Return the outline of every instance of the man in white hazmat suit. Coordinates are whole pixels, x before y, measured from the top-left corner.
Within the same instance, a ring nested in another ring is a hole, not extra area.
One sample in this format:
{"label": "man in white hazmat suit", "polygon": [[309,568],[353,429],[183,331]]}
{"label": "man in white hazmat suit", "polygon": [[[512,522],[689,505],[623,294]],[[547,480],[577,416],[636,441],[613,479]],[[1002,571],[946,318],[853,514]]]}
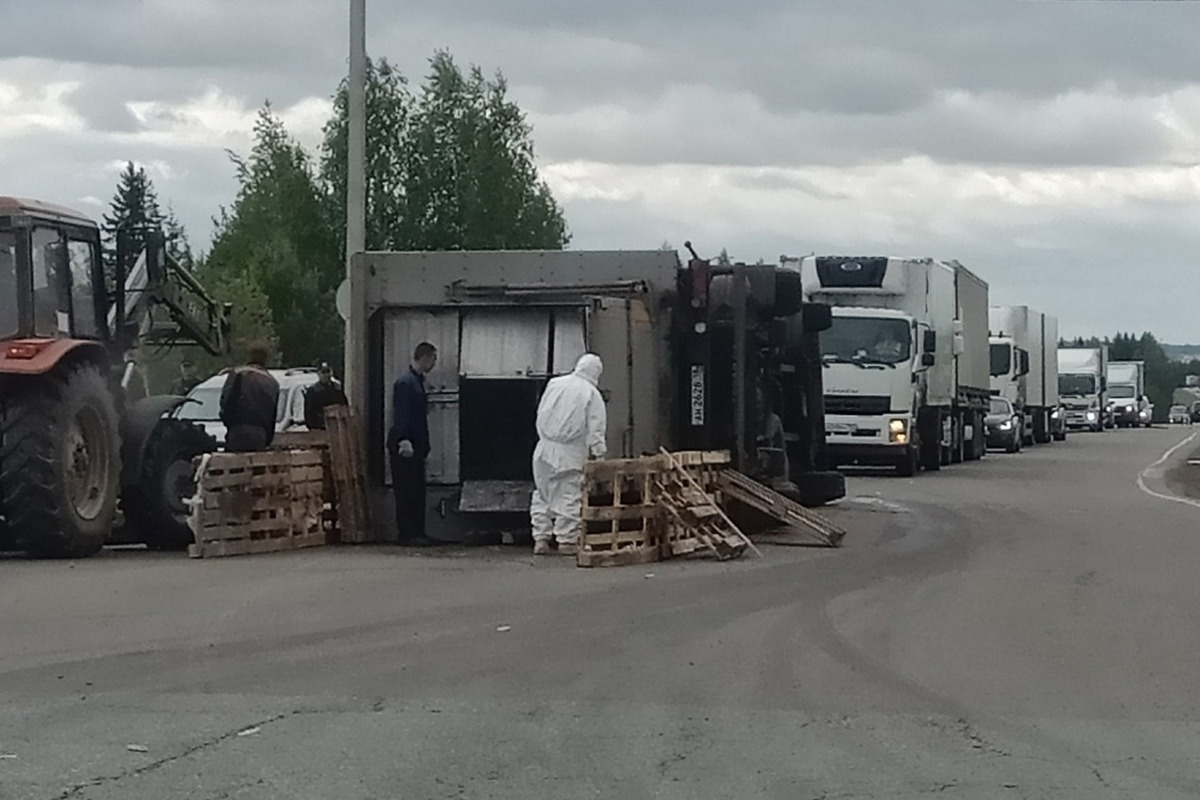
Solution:
{"label": "man in white hazmat suit", "polygon": [[576,552],[580,529],[584,466],[589,456],[599,458],[606,454],[606,407],[597,386],[603,367],[601,359],[593,354],[584,354],[578,361],[572,374],[558,377],[549,381],[539,404],[536,425],[539,438],[532,464],[535,487],[531,501],[531,521],[536,555],[548,555],[552,538],[557,540],[559,554],[570,555]]}

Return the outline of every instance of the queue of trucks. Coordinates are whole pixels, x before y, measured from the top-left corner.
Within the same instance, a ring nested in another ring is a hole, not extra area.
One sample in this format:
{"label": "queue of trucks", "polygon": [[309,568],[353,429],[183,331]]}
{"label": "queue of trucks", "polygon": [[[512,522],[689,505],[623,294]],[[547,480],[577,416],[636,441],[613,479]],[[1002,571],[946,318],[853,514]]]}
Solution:
{"label": "queue of trucks", "polygon": [[832,306],[832,326],[821,335],[827,452],[831,466],[889,466],[903,477],[982,457],[987,447],[1001,447],[1015,453],[1026,446],[1065,440],[1069,431],[1149,425],[1154,412],[1145,395],[1144,365],[1140,362],[1109,362],[1106,347],[1059,348],[1058,318],[1027,306],[989,306],[988,284],[959,262],[925,258],[812,256],[783,260],[783,265],[799,272],[806,300]]}

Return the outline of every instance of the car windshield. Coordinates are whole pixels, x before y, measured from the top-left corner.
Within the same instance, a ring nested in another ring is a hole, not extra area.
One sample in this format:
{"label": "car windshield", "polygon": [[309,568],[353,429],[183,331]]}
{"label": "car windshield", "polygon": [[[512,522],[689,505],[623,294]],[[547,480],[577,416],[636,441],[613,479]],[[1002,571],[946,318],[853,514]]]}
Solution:
{"label": "car windshield", "polygon": [[827,362],[876,363],[894,365],[908,361],[911,354],[911,336],[908,322],[904,320],[862,317],[834,317],[831,329],[821,334],[821,345],[823,356]]}
{"label": "car windshield", "polygon": [[1088,374],[1064,374],[1059,376],[1059,394],[1066,396],[1082,396],[1095,394],[1095,376]]}
{"label": "car windshield", "polygon": [[1007,375],[1010,371],[1012,360],[1012,349],[1011,345],[1003,343],[995,343],[990,345],[990,376],[996,376]]}
{"label": "car windshield", "polygon": [[1111,398],[1123,399],[1134,398],[1136,395],[1135,387],[1128,384],[1114,384],[1109,387],[1109,394]]}
{"label": "car windshield", "polygon": [[1001,398],[991,398],[990,403],[990,414],[994,416],[1001,416],[1011,414],[1011,405],[1008,400]]}
{"label": "car windshield", "polygon": [[15,235],[10,231],[0,232],[0,337],[14,336],[19,330],[17,279],[16,262]]}
{"label": "car windshield", "polygon": [[178,416],[182,419],[195,421],[210,422],[219,420],[220,400],[222,386],[197,387],[188,396],[188,401],[180,408]]}

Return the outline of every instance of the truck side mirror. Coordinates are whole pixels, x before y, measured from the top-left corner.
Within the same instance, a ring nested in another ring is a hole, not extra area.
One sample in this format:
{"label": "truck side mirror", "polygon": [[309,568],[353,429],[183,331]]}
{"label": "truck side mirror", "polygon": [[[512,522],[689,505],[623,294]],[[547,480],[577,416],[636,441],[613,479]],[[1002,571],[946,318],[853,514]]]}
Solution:
{"label": "truck side mirror", "polygon": [[955,334],[953,340],[953,354],[956,356],[962,355],[965,351],[965,337],[961,334]]}
{"label": "truck side mirror", "polygon": [[932,367],[935,363],[936,359],[934,354],[931,352],[924,352],[921,357],[921,363],[923,367]]}
{"label": "truck side mirror", "polygon": [[801,308],[803,332],[807,334],[817,333],[829,329],[832,325],[832,309],[830,305],[818,303],[807,303]]}
{"label": "truck side mirror", "polygon": [[1102,392],[1107,391],[1108,387],[1108,382],[1106,376],[1100,376],[1100,387]]}
{"label": "truck side mirror", "polygon": [[1019,374],[1023,376],[1029,374],[1030,368],[1030,360],[1028,351],[1020,350],[1019,369]]}
{"label": "truck side mirror", "polygon": [[923,337],[922,349],[924,353],[929,354],[936,352],[937,346],[937,336],[936,331],[930,330],[925,330]]}

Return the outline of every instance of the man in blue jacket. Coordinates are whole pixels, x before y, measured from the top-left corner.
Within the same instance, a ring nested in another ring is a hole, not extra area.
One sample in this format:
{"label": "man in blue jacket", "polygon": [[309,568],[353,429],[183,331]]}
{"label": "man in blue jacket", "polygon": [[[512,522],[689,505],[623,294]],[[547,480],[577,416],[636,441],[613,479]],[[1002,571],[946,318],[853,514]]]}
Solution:
{"label": "man in blue jacket", "polygon": [[428,546],[439,543],[426,537],[426,462],[430,449],[425,378],[437,363],[437,350],[431,343],[423,342],[415,348],[411,368],[396,380],[393,387],[393,423],[389,436],[389,452],[395,502],[399,544],[410,546]]}

